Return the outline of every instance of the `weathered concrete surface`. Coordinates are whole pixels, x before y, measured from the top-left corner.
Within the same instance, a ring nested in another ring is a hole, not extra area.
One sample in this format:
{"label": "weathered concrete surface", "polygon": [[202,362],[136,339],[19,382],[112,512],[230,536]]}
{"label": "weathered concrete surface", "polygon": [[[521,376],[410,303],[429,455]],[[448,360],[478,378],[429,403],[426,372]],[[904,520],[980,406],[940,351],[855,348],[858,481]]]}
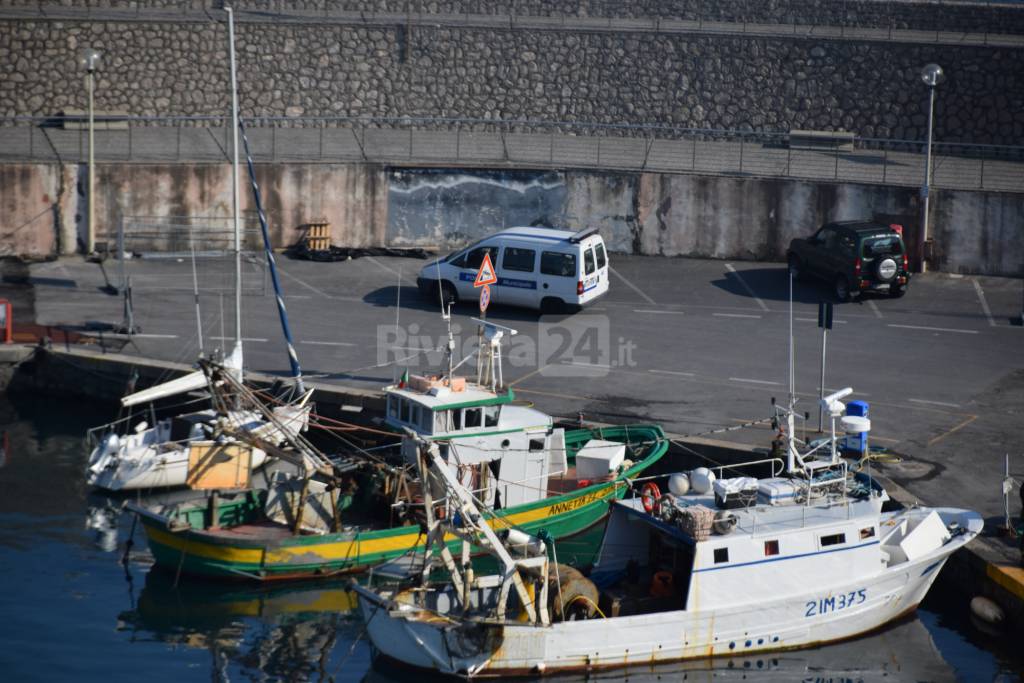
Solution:
{"label": "weathered concrete surface", "polygon": [[[296,241],[300,225],[323,218],[331,224],[334,245],[454,248],[508,226],[541,225],[573,229],[598,226],[613,251],[636,254],[781,261],[791,238],[808,235],[825,221],[868,218],[904,225],[908,246],[916,248],[921,202],[914,189],[874,185],[655,173],[394,168],[363,164],[257,164],[256,171],[276,248]],[[97,174],[97,235],[112,237],[124,217],[207,217],[222,230],[231,214],[230,166],[223,164],[101,164]],[[1014,276],[1024,272],[1024,195],[946,190],[933,192],[930,235],[935,239],[938,271]],[[14,164],[0,167],[0,192],[2,248],[8,253],[39,255],[73,252],[84,231],[84,165]],[[132,243],[133,249],[170,249],[170,236]],[[245,177],[241,191],[243,213],[256,209]]]}
{"label": "weathered concrete surface", "polygon": [[85,209],[81,194],[77,191],[75,166],[32,164],[13,165],[0,165],[0,256],[25,254],[40,255],[74,252],[76,248],[75,221],[76,214]]}

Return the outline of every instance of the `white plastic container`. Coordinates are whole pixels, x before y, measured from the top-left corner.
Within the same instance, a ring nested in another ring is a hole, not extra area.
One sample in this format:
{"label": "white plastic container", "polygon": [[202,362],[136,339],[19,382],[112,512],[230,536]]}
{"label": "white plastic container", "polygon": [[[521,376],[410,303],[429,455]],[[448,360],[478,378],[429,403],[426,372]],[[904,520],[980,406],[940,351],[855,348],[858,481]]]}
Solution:
{"label": "white plastic container", "polygon": [[578,451],[575,458],[576,470],[577,479],[598,479],[606,476],[615,471],[624,462],[626,447],[623,443],[592,439],[585,444],[583,448]]}

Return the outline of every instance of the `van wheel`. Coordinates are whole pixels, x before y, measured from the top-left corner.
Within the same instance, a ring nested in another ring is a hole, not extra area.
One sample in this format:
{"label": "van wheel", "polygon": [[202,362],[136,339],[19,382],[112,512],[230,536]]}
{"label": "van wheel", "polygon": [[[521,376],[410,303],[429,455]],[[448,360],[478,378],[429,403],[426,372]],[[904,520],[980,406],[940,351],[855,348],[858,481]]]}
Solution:
{"label": "van wheel", "polygon": [[835,281],[835,295],[839,302],[848,302],[851,298],[851,294],[848,280],[845,276],[839,275]]}
{"label": "van wheel", "polygon": [[565,308],[565,304],[561,299],[554,297],[546,297],[541,300],[540,307],[540,311],[543,313],[561,313]]}

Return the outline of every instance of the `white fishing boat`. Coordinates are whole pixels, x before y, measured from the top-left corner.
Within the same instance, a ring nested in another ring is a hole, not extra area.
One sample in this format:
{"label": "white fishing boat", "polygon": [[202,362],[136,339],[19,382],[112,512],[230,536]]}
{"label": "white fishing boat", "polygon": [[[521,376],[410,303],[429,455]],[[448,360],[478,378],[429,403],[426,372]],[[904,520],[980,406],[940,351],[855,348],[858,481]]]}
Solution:
{"label": "white fishing boat", "polygon": [[[179,487],[190,483],[188,475],[210,470],[222,459],[224,442],[234,443],[234,448],[243,450],[248,471],[261,467],[268,458],[266,451],[224,433],[239,430],[274,448],[308,428],[312,392],[304,387],[300,368],[292,340],[255,173],[246,140],[246,151],[250,180],[262,232],[265,253],[275,292],[275,297],[292,372],[292,384],[287,390],[271,398],[277,403],[269,411],[241,409],[223,400],[215,400],[212,408],[156,420],[154,410],[150,410],[150,422],[130,415],[88,431],[87,442],[91,448],[87,468],[87,481],[90,485],[113,491]],[[233,190],[235,339],[233,350],[224,360],[224,366],[240,380],[243,376],[241,254],[242,247],[239,187],[239,131],[244,132],[238,115],[233,16],[229,8],[228,14],[233,133],[232,186]],[[210,374],[203,368],[178,378],[121,398],[122,409],[134,407],[199,390],[206,390],[214,400],[220,395],[210,383]],[[200,363],[203,358],[198,292],[193,259],[193,278],[196,300]]]}
{"label": "white fishing boat", "polygon": [[808,647],[849,638],[872,631],[916,609],[948,558],[982,531],[982,518],[972,510],[918,507],[883,512],[888,494],[864,472],[851,473],[837,450],[836,430],[859,433],[871,429],[867,418],[844,416],[841,399],[853,391],[848,388],[821,401],[832,422],[831,438],[811,448],[795,439],[793,402],[784,412],[788,457],[736,466],[771,469],[769,477],[717,479],[707,470],[671,477],[666,495],[647,482],[641,496],[614,502],[598,558],[588,577],[547,560],[557,546],[511,533],[503,542],[495,537],[475,500],[442,464],[435,447],[423,447],[423,461],[454,514],[442,521],[431,516],[431,499],[427,497],[428,547],[447,532],[463,539],[464,557],[472,544],[486,549],[499,561],[499,574],[475,576],[470,566],[440,552],[452,580],[433,585],[425,580],[427,568],[413,588],[356,589],[369,636],[379,658],[420,669],[468,678],[584,671]]}

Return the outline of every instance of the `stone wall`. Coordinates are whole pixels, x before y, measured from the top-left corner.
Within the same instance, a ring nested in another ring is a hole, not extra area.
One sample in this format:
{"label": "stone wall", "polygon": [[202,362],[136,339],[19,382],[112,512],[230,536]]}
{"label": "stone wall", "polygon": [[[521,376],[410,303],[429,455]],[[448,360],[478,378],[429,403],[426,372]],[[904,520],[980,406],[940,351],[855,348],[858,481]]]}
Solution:
{"label": "stone wall", "polygon": [[[373,27],[335,24],[255,22],[237,26],[242,112],[248,117],[289,117],[293,125],[312,125],[301,117],[413,117],[569,121],[785,132],[793,128],[850,130],[866,138],[923,139],[926,133],[927,90],[918,79],[919,67],[932,60],[943,64],[948,76],[937,101],[936,140],[1019,145],[1024,137],[1024,50],[817,39],[572,31],[536,31],[401,24]],[[144,116],[224,114],[228,106],[226,32],[219,23],[24,21],[0,22],[0,115],[49,116],[68,108],[83,108],[86,93],[75,61],[82,46],[92,45],[105,54],[96,89],[96,108]]]}

